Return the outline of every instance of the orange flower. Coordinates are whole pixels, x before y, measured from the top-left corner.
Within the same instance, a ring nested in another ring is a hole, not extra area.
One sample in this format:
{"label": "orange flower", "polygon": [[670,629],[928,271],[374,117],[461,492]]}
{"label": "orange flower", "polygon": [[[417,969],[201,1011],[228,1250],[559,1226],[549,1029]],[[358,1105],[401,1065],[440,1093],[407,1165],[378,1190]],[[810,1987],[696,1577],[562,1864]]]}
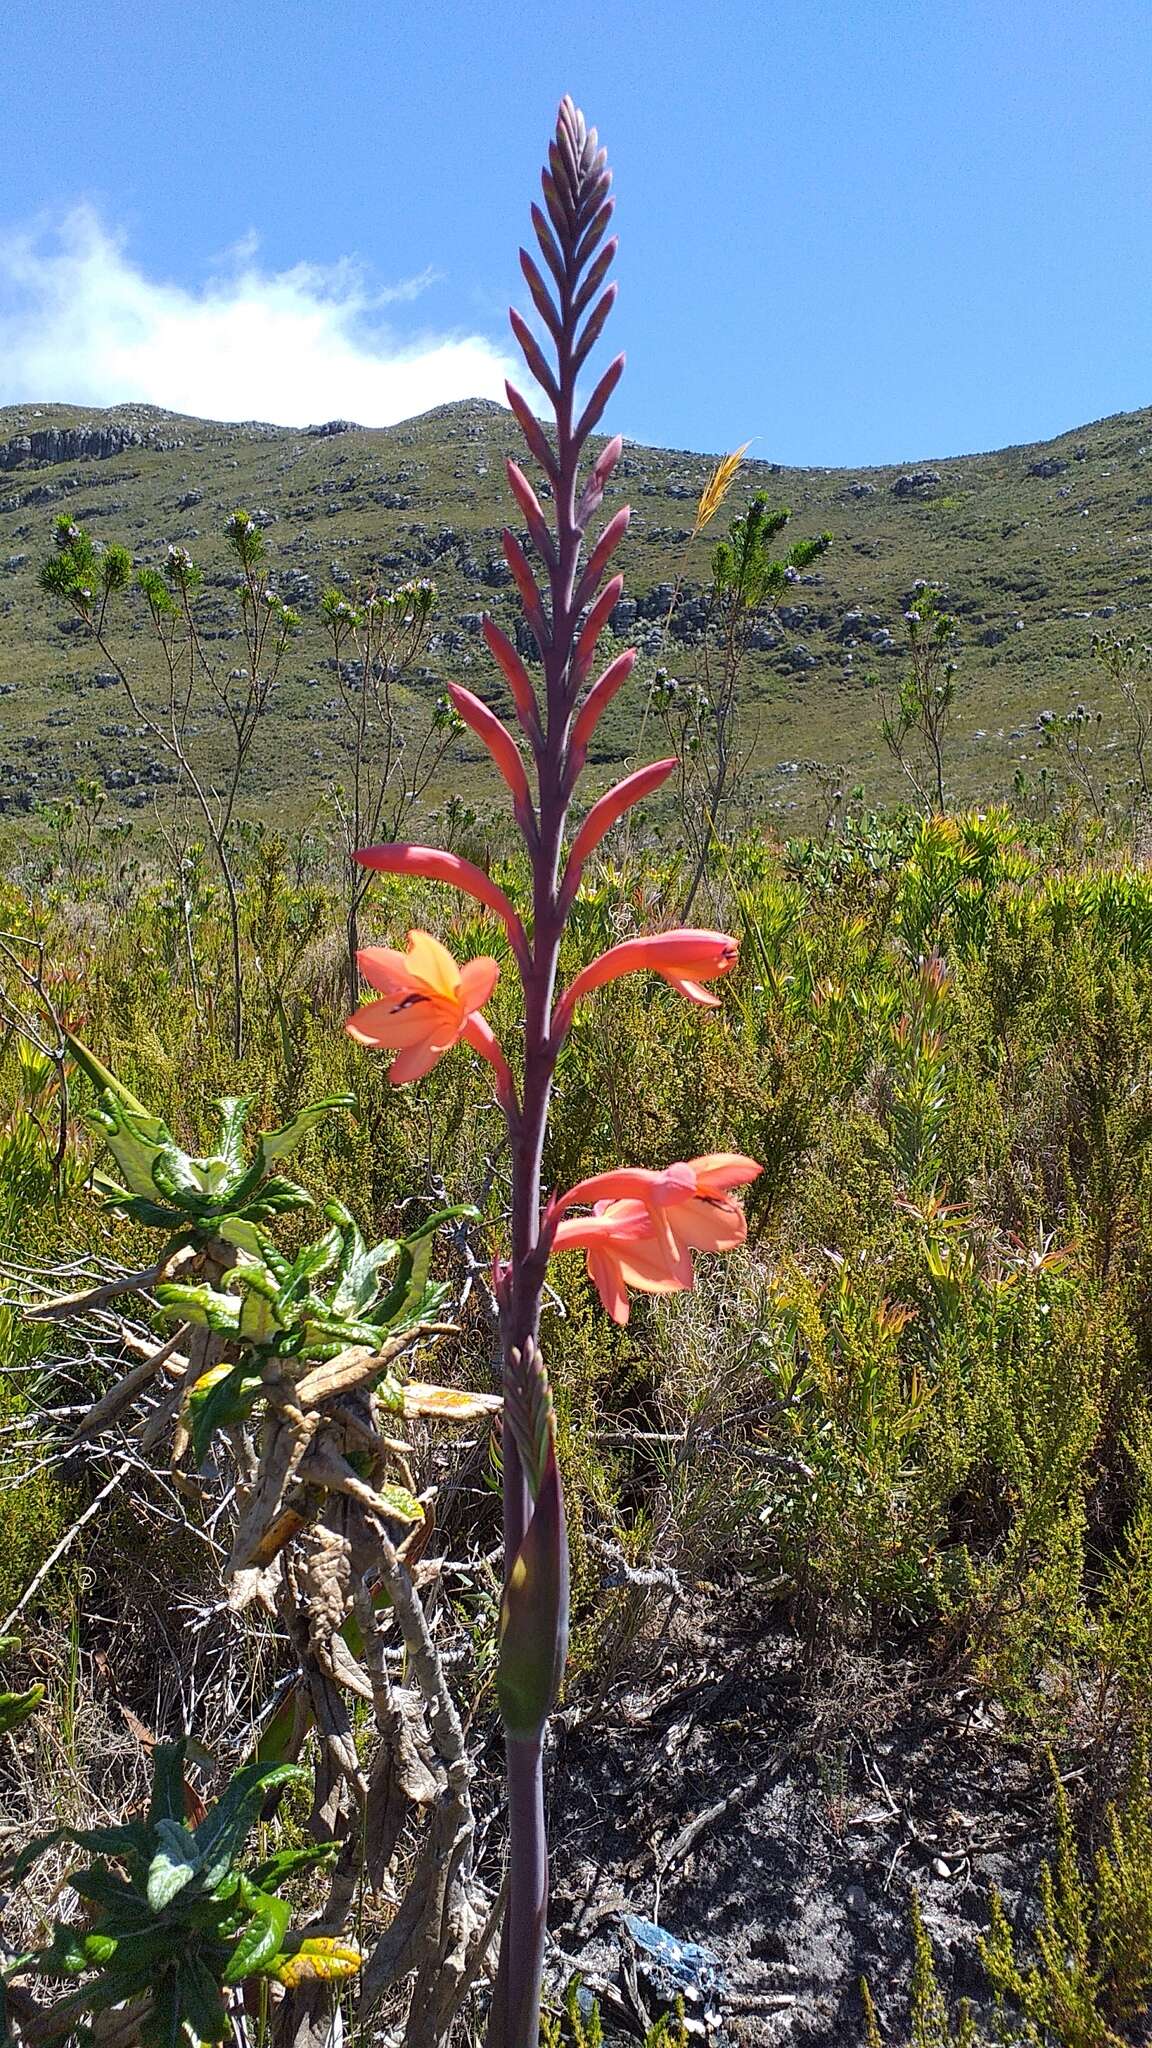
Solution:
{"label": "orange flower", "polygon": [[619,1323],[628,1320],[628,1286],[649,1294],[688,1290],[695,1283],[691,1255],[695,1249],[714,1252],[732,1249],[745,1242],[747,1227],[744,1212],[729,1194],[732,1188],[752,1182],[763,1169],[745,1155],[712,1154],[676,1164],[661,1172],[627,1168],[610,1171],[578,1184],[554,1206],[553,1215],[579,1203],[595,1203],[592,1217],[561,1219],[553,1236],[553,1250],[585,1249],[589,1272],[606,1310]]}
{"label": "orange flower", "polygon": [[676,1255],[653,1226],[652,1215],[642,1201],[631,1198],[597,1203],[592,1217],[566,1218],[557,1225],[551,1249],[558,1252],[580,1248],[586,1252],[588,1271],[607,1313],[621,1325],[629,1320],[629,1286],[640,1292],[656,1294],[687,1290],[694,1283],[691,1261],[686,1253]]}
{"label": "orange flower", "polygon": [[727,1251],[744,1243],[747,1233],[746,1219],[739,1203],[731,1199],[730,1189],[753,1182],[763,1170],[759,1164],[745,1155],[709,1154],[681,1164],[694,1178],[693,1190],[664,1204],[660,1213],[667,1228],[681,1250]]}
{"label": "orange flower", "polygon": [[347,1022],[348,1033],[360,1043],[398,1052],[389,1070],[389,1080],[398,1084],[417,1079],[427,1073],[446,1050],[463,1039],[506,1076],[507,1068],[488,1024],[477,1014],[492,995],[500,971],[496,960],[485,955],[460,966],[441,943],[425,931],[409,932],[407,953],[389,948],[364,948],[357,955],[361,974],[383,997],[362,1007]]}
{"label": "orange flower", "polygon": [[699,929],[680,928],[625,941],[602,954],[578,974],[557,1005],[554,1024],[559,1031],[566,1030],[576,1003],[594,989],[634,971],[654,971],[690,1000],[708,1007],[718,1007],[718,999],[700,983],[724,975],[735,966],[739,953],[738,941],[727,934]]}

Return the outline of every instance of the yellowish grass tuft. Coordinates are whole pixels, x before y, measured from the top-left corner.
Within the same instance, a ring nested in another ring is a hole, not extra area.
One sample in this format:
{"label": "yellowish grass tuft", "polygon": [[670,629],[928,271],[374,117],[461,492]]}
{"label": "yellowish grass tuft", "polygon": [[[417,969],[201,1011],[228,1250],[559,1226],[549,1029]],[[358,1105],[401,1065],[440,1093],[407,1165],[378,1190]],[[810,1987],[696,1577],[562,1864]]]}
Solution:
{"label": "yellowish grass tuft", "polygon": [[739,448],[725,455],[714,470],[699,498],[692,538],[697,537],[713,519],[724,501],[734,481],[750,443],[746,442]]}

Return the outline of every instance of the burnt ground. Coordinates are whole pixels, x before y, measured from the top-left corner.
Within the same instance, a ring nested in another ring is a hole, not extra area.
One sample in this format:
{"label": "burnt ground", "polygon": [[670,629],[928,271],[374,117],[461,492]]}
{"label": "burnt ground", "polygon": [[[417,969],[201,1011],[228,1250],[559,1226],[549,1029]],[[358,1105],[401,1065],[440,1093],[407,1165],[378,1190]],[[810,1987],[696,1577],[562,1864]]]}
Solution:
{"label": "burnt ground", "polygon": [[706,2038],[736,2048],[864,2048],[859,1979],[867,1975],[887,2041],[907,2040],[912,1891],[918,1893],[948,2005],[967,1995],[986,2009],[989,1995],[979,1967],[976,1938],[987,1926],[989,1890],[999,1887],[1011,1920],[1031,1922],[1042,1856],[1051,1849],[1052,1799],[1041,1756],[1007,1736],[1002,1716],[969,1687],[928,1687],[913,1662],[815,1672],[773,1617],[693,1621],[691,1639],[664,1645],[643,1676],[588,1711],[577,1706],[559,1718],[550,1779],[555,1969],[577,1966],[593,1988],[607,1987],[606,2016],[617,2012],[622,1959],[631,1949],[620,1915],[631,1912],[718,1953],[727,1976],[722,2015]]}

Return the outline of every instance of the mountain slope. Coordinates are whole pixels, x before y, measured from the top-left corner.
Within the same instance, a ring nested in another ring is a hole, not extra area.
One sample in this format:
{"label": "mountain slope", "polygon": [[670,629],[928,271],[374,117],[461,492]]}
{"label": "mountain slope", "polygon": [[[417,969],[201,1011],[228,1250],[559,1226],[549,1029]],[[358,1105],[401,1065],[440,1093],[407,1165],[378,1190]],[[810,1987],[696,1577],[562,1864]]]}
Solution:
{"label": "mountain slope", "polygon": [[[375,571],[390,581],[430,574],[439,586],[436,631],[416,690],[434,692],[452,675],[497,688],[477,627],[483,610],[514,618],[498,537],[508,509],[502,460],[520,449],[511,415],[482,400],[445,407],[388,429],[296,430],[205,422],[131,404],[95,413],[61,405],[0,408],[0,810],[19,816],[84,770],[108,780],[121,807],[138,810],[152,800],[146,752],[96,650],[39,592],[36,573],[62,509],[102,540],[125,542],[139,561],[158,561],[171,541],[187,545],[207,570],[217,638],[234,633],[219,530],[238,503],[260,518],[281,588],[308,622],[254,767],[255,785],[303,812],[337,775],[325,640],[315,616],[324,585]],[[1039,712],[1063,713],[1082,698],[1112,713],[1091,656],[1092,636],[1104,628],[1143,634],[1152,592],[1152,410],[1112,417],[1044,443],[895,469],[791,469],[749,460],[721,517],[727,519],[760,487],[793,509],[796,534],[831,529],[835,541],[751,662],[747,696],[756,743],[747,789],[750,804],[781,814],[803,809],[817,770],[862,780],[880,798],[898,785],[879,739],[873,682],[896,680],[903,648],[902,612],[918,576],[942,583],[963,627],[951,779],[959,796],[992,798],[1008,791],[1017,765],[1035,760]],[[628,592],[618,620],[621,641],[638,638],[648,674],[660,661],[683,677],[693,670],[693,621],[713,535],[685,551],[696,499],[713,458],[628,444],[608,502],[632,501],[635,518],[621,557]],[[607,753],[621,756],[635,740],[639,691],[607,736]],[[449,764],[451,786],[470,786],[477,752],[470,741]],[[131,660],[149,661],[143,622],[124,610]],[[661,632],[673,580],[684,570],[683,600],[672,635]]]}

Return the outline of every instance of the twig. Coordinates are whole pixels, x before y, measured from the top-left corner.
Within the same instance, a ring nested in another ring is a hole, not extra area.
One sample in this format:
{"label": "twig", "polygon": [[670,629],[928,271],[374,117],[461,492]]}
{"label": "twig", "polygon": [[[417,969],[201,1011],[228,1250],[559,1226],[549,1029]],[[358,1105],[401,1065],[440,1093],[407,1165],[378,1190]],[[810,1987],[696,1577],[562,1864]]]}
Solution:
{"label": "twig", "polygon": [[183,1246],[165,1256],[151,1267],[122,1275],[78,1293],[54,1298],[23,1310],[25,1320],[63,1320],[76,1313],[100,1308],[119,1296],[128,1293],[145,1294],[162,1280],[178,1272],[198,1255],[192,1246]]}
{"label": "twig", "polygon": [[120,1414],[136,1395],[172,1357],[190,1329],[190,1325],[182,1324],[168,1340],[120,1379],[92,1406],[73,1431],[70,1442],[77,1444],[96,1435]]}
{"label": "twig", "polygon": [[13,1608],[0,1625],[0,1636],[8,1633],[12,1624],[20,1615],[54,1566],[67,1551],[80,1532],[95,1515],[103,1503],[122,1481],[131,1468],[131,1460],[123,1459],[117,1469],[53,1549]]}

